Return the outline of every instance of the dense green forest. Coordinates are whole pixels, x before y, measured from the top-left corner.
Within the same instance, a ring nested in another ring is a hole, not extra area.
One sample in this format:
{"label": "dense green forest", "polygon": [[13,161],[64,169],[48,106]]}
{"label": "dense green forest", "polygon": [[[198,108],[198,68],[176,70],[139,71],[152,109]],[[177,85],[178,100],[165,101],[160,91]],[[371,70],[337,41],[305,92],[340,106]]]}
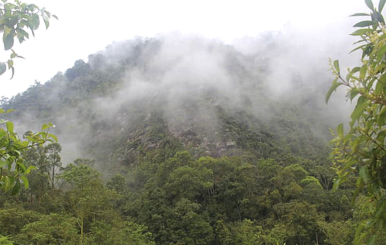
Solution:
{"label": "dense green forest", "polygon": [[[338,60],[330,62],[332,74],[322,70],[318,62],[319,57],[324,63],[324,54],[309,55],[284,33],[266,33],[248,43],[249,48],[224,44],[219,41],[174,33],[161,35],[156,38],[140,38],[111,44],[104,50],[89,56],[87,61],[79,60],[70,68],[43,84],[37,82],[26,91],[11,98],[1,97],[0,105],[0,244],[199,244],[218,245],[222,244],[301,245],[385,244],[386,211],[385,148],[385,62],[386,45],[384,40],[385,22],[382,13],[386,0],[380,0],[377,9],[370,0],[364,0],[371,14],[361,13],[354,16],[369,16],[371,20],[358,22],[355,27],[362,28],[351,34],[361,37],[362,65],[348,70],[346,78],[342,77]],[[21,43],[30,36],[23,28],[38,30],[41,18],[48,29],[51,13],[32,4],[28,5],[16,0],[14,5],[5,1],[0,10],[4,49],[11,50],[15,37]],[[351,104],[332,100],[328,108],[324,103],[340,85],[346,86]],[[0,75],[9,70],[14,74],[13,59],[21,57],[12,50],[10,60],[0,63]],[[307,64],[308,71],[299,68],[305,65],[287,63],[296,59]],[[347,116],[353,108],[349,123]],[[336,131],[329,129],[339,124]]]}
{"label": "dense green forest", "polygon": [[0,244],[109,244],[351,244],[361,236],[356,230],[372,213],[375,207],[365,196],[360,195],[356,204],[352,203],[355,181],[347,181],[336,191],[332,190],[335,175],[329,155],[330,127],[335,126],[333,111],[327,110],[323,100],[331,78],[327,75],[312,78],[298,74],[286,74],[287,91],[277,94],[270,88],[269,77],[276,71],[270,54],[281,45],[269,34],[263,41],[271,43],[272,51],[246,55],[232,46],[200,38],[175,37],[141,38],[112,44],[103,51],[89,56],[88,61],[79,60],[63,74],[59,73],[43,85],[38,82],[23,93],[9,99],[2,98],[1,108],[16,110],[5,116],[12,120],[23,135],[25,130],[36,130],[41,123],[52,122],[56,127],[49,130],[59,137],[59,142],[29,148],[24,157],[26,165],[38,168],[27,175],[30,187],[13,196],[9,192],[0,194]]}

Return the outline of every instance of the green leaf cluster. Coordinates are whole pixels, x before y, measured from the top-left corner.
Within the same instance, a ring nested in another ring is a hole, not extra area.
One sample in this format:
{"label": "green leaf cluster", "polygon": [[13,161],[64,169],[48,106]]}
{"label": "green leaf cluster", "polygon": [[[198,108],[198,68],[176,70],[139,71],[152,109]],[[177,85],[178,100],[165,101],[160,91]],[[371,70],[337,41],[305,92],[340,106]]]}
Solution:
{"label": "green leaf cluster", "polygon": [[362,51],[361,65],[348,70],[347,75],[343,77],[340,70],[338,61],[334,61],[331,66],[335,79],[326,96],[326,103],[339,85],[347,88],[347,97],[356,105],[351,114],[350,129],[344,132],[342,123],[338,126],[335,137],[331,142],[333,148],[332,155],[338,178],[335,183],[335,189],[346,182],[356,181],[356,197],[362,192],[366,194],[371,202],[376,203],[376,208],[372,216],[368,218],[365,227],[370,234],[369,244],[374,244],[381,233],[386,227],[386,160],[386,137],[385,129],[386,123],[385,118],[386,112],[386,27],[384,18],[381,13],[385,5],[385,0],[380,0],[377,8],[371,0],[364,0],[370,11],[368,14],[362,13],[354,14],[353,17],[364,16],[370,19],[359,22],[353,26],[358,29],[350,35],[358,37],[357,47],[353,51]]}
{"label": "green leaf cluster", "polygon": [[12,78],[14,75],[14,58],[24,58],[18,55],[12,48],[15,42],[15,37],[19,42],[20,44],[29,38],[29,30],[33,36],[35,35],[34,31],[38,29],[40,25],[40,19],[42,19],[45,25],[46,29],[49,27],[49,20],[52,16],[57,19],[57,16],[53,15],[44,8],[40,8],[34,4],[27,4],[17,0],[11,2],[7,0],[2,0],[0,4],[0,32],[3,32],[2,38],[5,51],[11,50],[12,52],[8,61],[4,62],[0,62],[0,75],[4,74],[7,69],[12,71]]}
{"label": "green leaf cluster", "polygon": [[[36,168],[33,166],[26,166],[24,160],[23,155],[27,150],[29,148],[36,146],[41,146],[47,142],[57,142],[56,136],[49,133],[49,129],[54,126],[53,124],[43,125],[41,132],[33,133],[29,131],[24,135],[24,139],[20,139],[16,132],[14,130],[14,126],[13,122],[2,119],[0,119],[0,189],[2,189],[6,192],[11,191],[12,195],[18,194],[23,184],[26,189],[29,187],[29,182],[26,176],[32,170]],[[5,112],[4,110],[0,108],[0,114],[9,113],[10,111]]]}

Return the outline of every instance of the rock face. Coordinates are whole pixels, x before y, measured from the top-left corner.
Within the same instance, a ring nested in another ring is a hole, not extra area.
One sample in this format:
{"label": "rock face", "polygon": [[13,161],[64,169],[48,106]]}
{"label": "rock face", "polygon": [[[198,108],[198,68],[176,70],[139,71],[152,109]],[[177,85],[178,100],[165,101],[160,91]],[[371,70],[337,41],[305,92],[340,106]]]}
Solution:
{"label": "rock face", "polygon": [[[251,154],[261,158],[270,155],[269,151],[274,151],[274,139],[268,134],[262,132],[261,122],[257,119],[251,116],[249,118],[239,117],[237,118],[231,115],[227,115],[224,110],[218,108],[217,112],[211,115],[211,124],[204,121],[193,119],[191,121],[185,120],[179,122],[169,118],[160,110],[150,112],[146,111],[141,112],[142,116],[135,120],[128,114],[127,118],[120,118],[119,120],[127,121],[130,126],[122,129],[113,124],[105,129],[109,131],[108,135],[116,135],[115,139],[116,143],[113,145],[106,144],[105,137],[94,139],[93,155],[99,157],[98,161],[102,161],[107,162],[106,166],[115,166],[119,165],[128,166],[135,166],[142,160],[152,154],[172,155],[178,150],[188,150],[194,158],[198,158],[204,156],[219,157],[230,156],[238,156],[242,157],[246,154]],[[107,155],[99,153],[108,151]]]}

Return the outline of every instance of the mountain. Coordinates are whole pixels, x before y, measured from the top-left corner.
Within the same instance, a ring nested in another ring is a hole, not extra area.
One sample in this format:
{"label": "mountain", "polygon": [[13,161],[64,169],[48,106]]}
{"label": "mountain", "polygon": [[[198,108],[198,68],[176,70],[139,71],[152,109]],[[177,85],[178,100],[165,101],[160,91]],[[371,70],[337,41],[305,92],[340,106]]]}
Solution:
{"label": "mountain", "polygon": [[[2,102],[3,109],[16,109],[10,116],[20,130],[37,129],[43,122],[52,122],[57,126],[53,131],[59,138],[62,149],[63,168],[60,177],[76,189],[76,185],[67,173],[74,167],[88,166],[81,163],[72,165],[76,158],[92,159],[106,182],[106,188],[120,196],[114,202],[114,208],[123,220],[129,220],[145,227],[157,244],[283,244],[334,244],[336,227],[342,227],[339,239],[351,241],[353,234],[350,229],[352,213],[347,196],[351,195],[349,186],[338,192],[331,192],[334,175],[329,158],[329,128],[344,120],[341,112],[347,107],[340,104],[328,108],[324,103],[324,96],[331,78],[328,71],[303,67],[279,62],[284,56],[287,61],[292,51],[282,37],[268,34],[250,43],[247,50],[220,42],[199,37],[172,34],[148,39],[142,38],[111,44],[105,50],[89,56],[88,61],[79,60],[64,73],[59,73],[44,84],[36,83],[23,93]],[[86,219],[85,233],[92,237],[95,222]],[[59,188],[63,203],[73,189]],[[57,209],[77,217],[77,211],[65,206]],[[108,222],[105,215],[100,221]]]}
{"label": "mountain", "polygon": [[[62,144],[76,144],[76,148],[82,149],[80,154],[95,159],[99,162],[105,162],[114,155],[127,155],[127,153],[117,151],[117,144],[127,151],[131,142],[141,140],[146,150],[159,147],[162,134],[178,141],[196,157],[208,155],[214,157],[239,154],[246,149],[258,157],[268,157],[268,153],[263,150],[263,144],[273,148],[275,144],[283,140],[301,147],[294,146],[291,152],[305,156],[316,149],[305,149],[312,145],[310,141],[323,141],[324,146],[329,138],[329,127],[334,127],[335,115],[329,111],[322,101],[330,76],[326,73],[306,83],[300,74],[284,74],[283,91],[278,92],[273,90],[269,82],[276,73],[270,53],[274,51],[251,54],[244,54],[232,46],[213,40],[207,40],[199,37],[163,36],[157,39],[137,39],[110,45],[106,50],[90,56],[88,63],[79,60],[63,74],[59,73],[44,85],[37,83],[25,92],[14,97],[2,105],[6,109],[11,108],[17,111],[11,116],[17,121],[29,123],[24,129],[36,128],[44,122],[52,122],[57,126],[55,132],[61,139]],[[288,139],[291,134],[296,136],[298,130],[306,134],[301,140],[299,135]],[[111,162],[121,161],[121,157],[115,157]],[[284,149],[271,149],[278,154]],[[315,111],[320,111],[319,116],[315,115]],[[126,164],[130,165],[130,161],[126,159]],[[332,122],[327,121],[330,116]]]}

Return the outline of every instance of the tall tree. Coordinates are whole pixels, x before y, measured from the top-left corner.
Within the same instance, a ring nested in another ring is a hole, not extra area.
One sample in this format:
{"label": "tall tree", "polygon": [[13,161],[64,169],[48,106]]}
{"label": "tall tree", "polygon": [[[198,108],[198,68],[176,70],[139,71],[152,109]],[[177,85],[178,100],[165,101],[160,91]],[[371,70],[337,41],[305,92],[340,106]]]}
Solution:
{"label": "tall tree", "polygon": [[85,224],[90,216],[95,222],[99,217],[103,217],[105,212],[113,210],[113,205],[116,198],[116,193],[113,191],[105,188],[98,172],[87,165],[81,164],[79,165],[69,164],[64,170],[60,177],[67,182],[71,186],[71,190],[66,193],[66,201],[69,208],[77,219],[77,223],[80,229],[79,245],[84,243]]}
{"label": "tall tree", "polygon": [[384,8],[386,0],[380,0],[377,8],[371,0],[365,0],[370,13],[357,13],[352,16],[363,16],[369,19],[358,22],[353,27],[360,28],[350,35],[358,37],[358,46],[353,51],[358,50],[362,51],[361,65],[348,70],[346,77],[342,74],[338,60],[331,62],[332,71],[336,78],[326,96],[327,103],[333,91],[341,85],[348,89],[347,97],[357,104],[352,112],[349,132],[345,134],[342,123],[337,127],[336,138],[332,141],[334,162],[339,177],[336,183],[335,187],[352,178],[356,179],[357,194],[363,191],[369,198],[369,202],[376,202],[376,209],[370,220],[363,224],[369,229],[371,236],[369,243],[374,244],[380,234],[386,227],[386,148],[385,144],[386,136],[385,128],[386,124],[386,32],[385,20],[381,13]]}
{"label": "tall tree", "polygon": [[45,147],[45,149],[47,156],[47,161],[49,169],[48,173],[50,174],[49,178],[52,190],[53,189],[54,189],[56,181],[55,183],[55,179],[56,173],[55,171],[62,166],[61,158],[60,153],[62,149],[59,143],[51,143]]}

